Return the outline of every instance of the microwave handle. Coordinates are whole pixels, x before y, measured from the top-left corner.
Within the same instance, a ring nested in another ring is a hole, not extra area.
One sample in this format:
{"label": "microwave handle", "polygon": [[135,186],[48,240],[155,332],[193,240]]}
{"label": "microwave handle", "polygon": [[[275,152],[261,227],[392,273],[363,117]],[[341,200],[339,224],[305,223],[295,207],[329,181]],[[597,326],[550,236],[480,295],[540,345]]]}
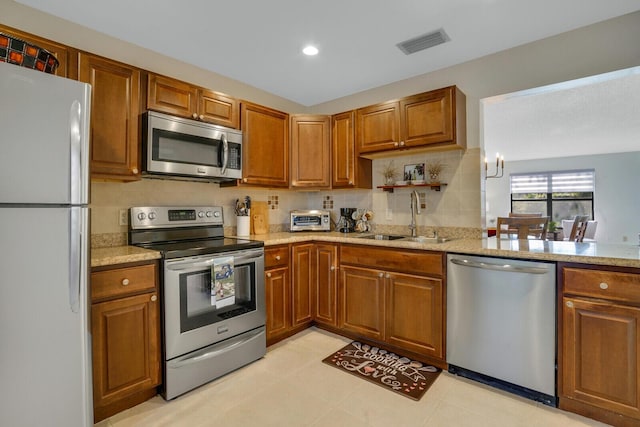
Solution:
{"label": "microwave handle", "polygon": [[228,155],[229,157],[228,148],[228,142],[225,134],[222,134],[221,139],[223,148],[222,149],[222,168],[221,173],[224,175],[226,172],[228,161]]}

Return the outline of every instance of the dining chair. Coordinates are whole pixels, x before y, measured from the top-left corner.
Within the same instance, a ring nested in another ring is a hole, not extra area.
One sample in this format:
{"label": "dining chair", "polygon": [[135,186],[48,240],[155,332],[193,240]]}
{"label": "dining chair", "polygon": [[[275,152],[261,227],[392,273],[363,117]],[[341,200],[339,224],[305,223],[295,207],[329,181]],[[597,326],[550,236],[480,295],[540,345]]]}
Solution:
{"label": "dining chair", "polygon": [[549,219],[548,215],[543,217],[497,217],[497,236],[499,240],[504,234],[509,238],[517,237],[517,238],[522,240],[531,238],[536,239],[545,240],[548,228]]}
{"label": "dining chair", "polygon": [[582,242],[585,236],[586,229],[588,224],[589,216],[585,215],[576,215],[573,222],[569,236],[567,240],[569,241]]}

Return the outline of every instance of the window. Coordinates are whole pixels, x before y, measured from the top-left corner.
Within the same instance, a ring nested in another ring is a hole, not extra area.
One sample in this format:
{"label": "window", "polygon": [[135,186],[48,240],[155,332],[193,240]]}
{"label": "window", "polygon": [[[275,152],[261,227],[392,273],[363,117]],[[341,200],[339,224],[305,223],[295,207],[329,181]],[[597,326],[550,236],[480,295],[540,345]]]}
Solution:
{"label": "window", "polygon": [[564,219],[571,219],[578,215],[588,215],[592,220],[594,216],[594,206],[593,202],[595,185],[595,170],[575,170],[569,171],[511,174],[510,178],[511,196],[511,211],[515,213],[540,213],[544,216],[549,216],[552,221],[558,222]]}

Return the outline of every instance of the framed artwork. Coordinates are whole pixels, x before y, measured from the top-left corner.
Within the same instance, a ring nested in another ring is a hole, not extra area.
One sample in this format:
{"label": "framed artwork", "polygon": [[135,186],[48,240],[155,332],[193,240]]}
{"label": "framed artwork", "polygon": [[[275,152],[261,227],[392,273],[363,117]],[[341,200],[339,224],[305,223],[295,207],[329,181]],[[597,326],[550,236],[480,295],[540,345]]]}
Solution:
{"label": "framed artwork", "polygon": [[424,167],[424,163],[417,164],[410,164],[404,166],[404,181],[424,181],[425,179],[424,173],[425,169]]}

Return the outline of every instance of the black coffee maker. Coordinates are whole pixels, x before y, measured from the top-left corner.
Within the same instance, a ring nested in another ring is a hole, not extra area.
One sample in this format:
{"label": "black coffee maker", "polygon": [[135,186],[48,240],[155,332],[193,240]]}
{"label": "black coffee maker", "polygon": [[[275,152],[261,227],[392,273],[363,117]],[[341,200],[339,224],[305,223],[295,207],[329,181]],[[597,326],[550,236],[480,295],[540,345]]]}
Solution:
{"label": "black coffee maker", "polygon": [[340,217],[337,226],[337,231],[346,233],[355,232],[355,221],[352,216],[356,212],[356,208],[340,208]]}

